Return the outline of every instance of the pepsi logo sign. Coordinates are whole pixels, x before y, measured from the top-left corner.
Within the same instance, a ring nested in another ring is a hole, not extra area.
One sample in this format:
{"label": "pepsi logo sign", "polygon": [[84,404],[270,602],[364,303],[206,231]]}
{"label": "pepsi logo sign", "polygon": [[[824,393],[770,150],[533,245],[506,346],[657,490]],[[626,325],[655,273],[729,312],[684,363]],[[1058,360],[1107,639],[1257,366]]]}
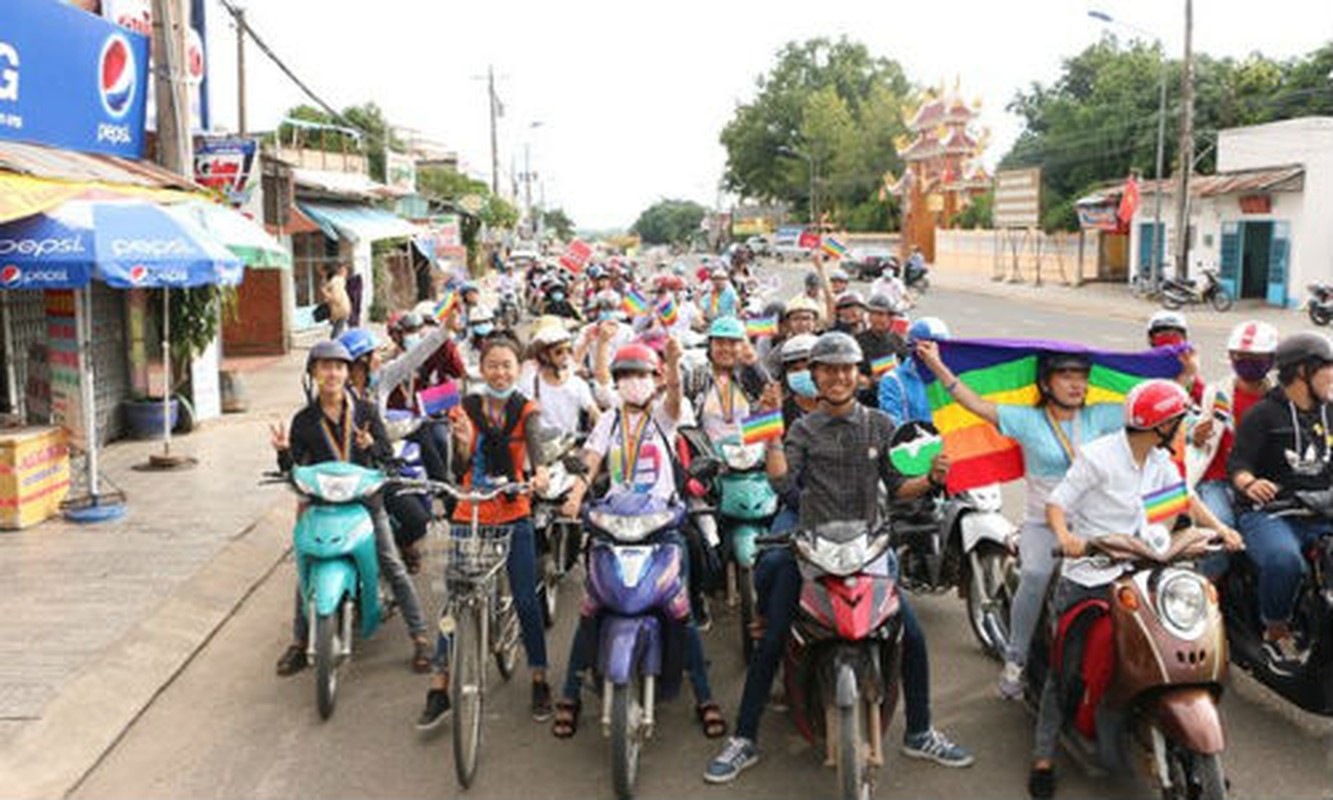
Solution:
{"label": "pepsi logo sign", "polygon": [[82,239],[79,235],[68,237],[55,237],[43,239],[0,239],[0,256],[16,254],[41,258],[46,256],[79,254],[85,252]]}
{"label": "pepsi logo sign", "polygon": [[69,284],[70,278],[68,271],[64,269],[41,269],[25,271],[15,264],[9,264],[0,269],[0,287],[9,288],[38,288]]}
{"label": "pepsi logo sign", "polygon": [[142,265],[135,265],[129,271],[129,279],[131,283],[137,285],[143,282],[148,275],[148,270],[146,266]]}
{"label": "pepsi logo sign", "polygon": [[22,272],[16,265],[10,264],[0,270],[0,285],[8,287],[15,286],[21,281],[23,276]]}
{"label": "pepsi logo sign", "polygon": [[105,110],[112,118],[121,119],[128,113],[134,102],[137,88],[136,66],[134,53],[127,38],[119,33],[112,33],[104,43],[99,61],[99,87],[102,104]]}
{"label": "pepsi logo sign", "polygon": [[186,240],[179,238],[169,239],[116,239],[111,241],[111,250],[113,255],[118,258],[131,257],[139,257],[153,259],[158,259],[174,257],[186,257],[194,255],[194,248]]}

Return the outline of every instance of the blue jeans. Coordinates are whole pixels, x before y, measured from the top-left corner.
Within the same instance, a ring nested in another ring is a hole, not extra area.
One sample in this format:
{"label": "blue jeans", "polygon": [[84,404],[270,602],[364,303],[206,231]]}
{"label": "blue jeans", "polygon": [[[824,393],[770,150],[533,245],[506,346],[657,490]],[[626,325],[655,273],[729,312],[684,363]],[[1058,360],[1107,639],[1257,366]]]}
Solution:
{"label": "blue jeans", "polygon": [[1266,624],[1287,622],[1291,618],[1301,583],[1307,569],[1304,550],[1321,537],[1333,531],[1333,522],[1321,519],[1279,517],[1257,510],[1243,512],[1240,516],[1238,529],[1245,542],[1247,556],[1257,569],[1260,616]]}
{"label": "blue jeans", "polygon": [[[802,585],[802,577],[794,556],[787,547],[762,551],[755,566],[755,587],[759,605],[758,610],[765,622],[764,634],[754,651],[748,667],[736,727],[736,735],[756,742],[760,717],[767,702],[775,676],[785,650],[799,602]],[[923,733],[931,727],[928,653],[924,634],[905,595],[899,594],[903,628],[902,647],[902,679],[907,735]]]}
{"label": "blue jeans", "polygon": [[[1222,480],[1199,481],[1195,491],[1198,497],[1203,503],[1223,525],[1235,529],[1237,524],[1232,490],[1228,481]],[[1210,554],[1200,560],[1198,567],[1200,572],[1207,577],[1214,580],[1226,573],[1229,562],[1230,554],[1224,551]]]}
{"label": "blue jeans", "polygon": [[[547,667],[545,633],[537,593],[535,533],[529,516],[511,522],[511,543],[506,565],[511,591],[520,625],[521,634],[529,668],[540,669]],[[437,672],[447,672],[450,638],[438,633],[434,660]]]}

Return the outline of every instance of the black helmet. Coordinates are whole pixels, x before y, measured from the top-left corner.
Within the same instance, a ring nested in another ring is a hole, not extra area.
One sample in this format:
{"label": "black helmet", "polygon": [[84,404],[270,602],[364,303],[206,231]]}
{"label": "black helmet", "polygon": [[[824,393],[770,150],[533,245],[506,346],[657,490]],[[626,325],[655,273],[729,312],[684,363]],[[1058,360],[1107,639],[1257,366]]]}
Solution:
{"label": "black helmet", "polygon": [[420,329],[424,325],[424,321],[421,315],[414,311],[409,311],[398,318],[394,328],[399,332],[413,332]]}
{"label": "black helmet", "polygon": [[804,279],[804,284],[807,289],[817,288],[822,285],[819,275],[815,272],[807,272]]}
{"label": "black helmet", "polygon": [[890,297],[882,293],[875,293],[870,296],[866,303],[868,311],[886,313],[895,315],[902,312],[894,303]]}
{"label": "black helmet", "polygon": [[350,365],[353,359],[346,347],[340,342],[336,340],[322,340],[315,343],[309,352],[306,365],[307,373],[311,370],[316,362],[327,360],[341,361]]}
{"label": "black helmet", "polygon": [[1067,352],[1047,352],[1040,355],[1038,361],[1039,378],[1043,379],[1055,372],[1063,370],[1071,370],[1090,371],[1092,366],[1091,360],[1087,354]]}
{"label": "black helmet", "polygon": [[855,307],[866,308],[866,303],[861,294],[855,291],[846,291],[837,298],[835,305],[836,309],[840,310],[844,308]]}
{"label": "black helmet", "polygon": [[834,365],[859,364],[863,359],[863,353],[857,341],[851,335],[841,332],[830,332],[821,334],[812,347],[809,360],[811,364],[827,364]]}
{"label": "black helmet", "polygon": [[786,304],[780,300],[776,300],[766,304],[761,311],[761,315],[765,317],[776,317],[781,318],[785,316],[786,308]]}
{"label": "black helmet", "polygon": [[1325,335],[1312,332],[1301,332],[1283,338],[1278,344],[1275,354],[1276,365],[1279,370],[1292,366],[1312,362],[1318,362],[1322,364],[1333,363],[1333,349]]}

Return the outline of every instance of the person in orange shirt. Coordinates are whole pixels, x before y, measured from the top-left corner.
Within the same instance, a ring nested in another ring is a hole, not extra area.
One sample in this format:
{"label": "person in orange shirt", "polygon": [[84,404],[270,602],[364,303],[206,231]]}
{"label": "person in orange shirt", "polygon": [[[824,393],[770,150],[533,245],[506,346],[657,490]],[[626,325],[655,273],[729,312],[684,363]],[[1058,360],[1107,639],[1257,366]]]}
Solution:
{"label": "person in orange shirt", "polygon": [[[539,462],[540,423],[537,405],[516,391],[521,345],[506,334],[487,339],[480,352],[480,367],[484,382],[483,393],[468,395],[452,412],[455,474],[461,474],[464,489],[522,481],[526,466],[532,466],[532,489],[542,491],[548,479],[546,466]],[[529,495],[517,494],[512,497],[502,494],[479,505],[478,518],[481,525],[512,527],[507,569],[532,679],[531,708],[534,721],[546,722],[552,715],[551,691],[546,677],[547,665],[545,634],[536,593],[536,550]],[[417,727],[425,731],[436,727],[449,709],[447,641],[442,635],[437,641],[436,668]],[[472,504],[460,500],[452,517],[454,524],[469,524],[472,518]]]}

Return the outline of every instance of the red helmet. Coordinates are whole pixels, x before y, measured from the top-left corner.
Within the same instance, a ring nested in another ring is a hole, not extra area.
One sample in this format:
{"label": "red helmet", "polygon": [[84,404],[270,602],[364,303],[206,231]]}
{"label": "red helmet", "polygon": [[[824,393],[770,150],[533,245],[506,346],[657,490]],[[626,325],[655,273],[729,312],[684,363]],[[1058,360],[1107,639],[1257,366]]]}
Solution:
{"label": "red helmet", "polygon": [[660,366],[660,361],[655,351],[647,345],[642,343],[632,343],[622,347],[616,352],[611,365],[612,376],[617,376],[623,372],[646,372],[654,374],[658,373]]}
{"label": "red helmet", "polygon": [[1152,379],[1139,384],[1130,391],[1125,400],[1125,423],[1127,428],[1142,430],[1151,429],[1184,416],[1189,408],[1190,400],[1184,389],[1178,384],[1172,381],[1161,379]]}

